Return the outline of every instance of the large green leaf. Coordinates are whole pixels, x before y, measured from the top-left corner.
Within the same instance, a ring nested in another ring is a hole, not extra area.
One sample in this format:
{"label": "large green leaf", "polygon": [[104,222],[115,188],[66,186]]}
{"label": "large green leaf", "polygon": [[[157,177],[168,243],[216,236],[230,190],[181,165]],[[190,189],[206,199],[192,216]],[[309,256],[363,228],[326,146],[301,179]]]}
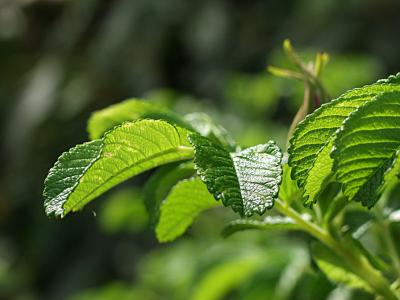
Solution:
{"label": "large green leaf", "polygon": [[45,181],[45,188],[44,193],[46,213],[62,217],[71,211],[77,211],[90,201],[121,182],[142,172],[164,164],[176,161],[189,159],[193,157],[193,150],[187,139],[188,131],[161,120],[142,120],[134,122],[125,123],[106,133],[102,139],[77,146],[61,156],[49,173]]}
{"label": "large green leaf", "polygon": [[104,133],[118,125],[122,124],[123,122],[149,118],[150,119],[162,119],[184,127],[188,127],[187,123],[180,117],[171,111],[164,107],[155,103],[150,103],[152,102],[136,99],[129,99],[93,113],[88,121],[88,125],[87,129],[89,134],[90,139],[94,140],[102,137]]}
{"label": "large green leaf", "polygon": [[[396,90],[400,90],[400,73],[385,80],[380,80],[375,84],[352,90],[347,92],[338,98],[322,106],[300,123],[294,133],[290,141],[289,154],[289,164],[292,168],[292,175],[293,179],[297,180],[299,187],[305,187],[305,195],[307,204],[312,203],[320,188],[324,186],[326,179],[331,173],[332,158],[329,157],[329,150],[325,150],[325,147],[331,147],[336,132],[350,114],[373,99],[377,95],[383,92],[391,92]],[[308,178],[312,178],[313,184],[306,185]],[[328,166],[321,169],[321,165]]]}
{"label": "large green leaf", "polygon": [[162,242],[172,241],[184,233],[198,215],[205,210],[220,205],[208,191],[204,183],[198,178],[193,178],[191,179],[183,180],[173,187],[168,195],[161,205],[159,222],[156,227],[156,231],[157,239]]}
{"label": "large green leaf", "polygon": [[331,155],[334,159],[334,170],[337,174],[337,180],[343,184],[344,194],[351,200],[361,201],[363,205],[371,207],[375,204],[380,195],[384,182],[384,176],[392,166],[396,158],[397,152],[400,148],[400,92],[382,93],[359,109],[348,118],[339,132],[335,140],[334,149]]}
{"label": "large green leaf", "polygon": [[218,201],[220,198],[225,206],[231,206],[234,211],[244,216],[250,216],[255,212],[259,214],[263,214],[267,208],[271,208],[273,205],[278,193],[282,170],[281,163],[282,155],[278,147],[272,141],[265,144],[252,147],[236,153],[230,153],[220,145],[207,138],[201,136],[197,134],[190,134],[189,139],[195,149],[195,165],[199,176],[206,184],[209,190]]}

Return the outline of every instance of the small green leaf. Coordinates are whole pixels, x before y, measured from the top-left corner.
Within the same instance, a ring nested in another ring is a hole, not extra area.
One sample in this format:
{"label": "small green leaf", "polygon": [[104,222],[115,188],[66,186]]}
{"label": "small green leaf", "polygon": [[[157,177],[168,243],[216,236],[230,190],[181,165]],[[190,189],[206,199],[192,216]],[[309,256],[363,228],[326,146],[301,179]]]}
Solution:
{"label": "small green leaf", "polygon": [[192,113],[187,115],[186,115],[184,119],[201,135],[209,138],[213,140],[222,144],[227,150],[231,151],[235,151],[237,147],[236,143],[233,139],[229,134],[225,128],[218,124],[216,124],[210,116],[204,113]]}
{"label": "small green leaf", "polygon": [[170,191],[173,186],[180,180],[190,177],[195,174],[194,166],[193,162],[185,162],[183,163],[175,163],[163,166],[156,170],[156,171],[150,178],[146,183],[143,190],[143,196],[145,205],[150,217],[150,224],[153,228],[158,222],[160,211],[160,206],[162,202],[166,197]]}
{"label": "small green leaf", "polygon": [[319,243],[314,243],[312,246],[312,254],[315,261],[321,271],[331,280],[336,283],[341,283],[353,288],[362,289],[368,292],[372,292],[369,285],[355,274],[348,270],[347,266],[334,254],[326,247]]}
{"label": "small green leaf", "polygon": [[76,211],[80,209],[90,201],[121,182],[140,173],[158,166],[172,162],[193,158],[193,150],[187,139],[188,131],[161,120],[141,120],[135,122],[125,123],[107,132],[101,140],[96,140],[92,142],[77,146],[61,156],[49,173],[45,181],[44,196],[45,200],[44,204],[47,215],[64,216],[71,211]]}
{"label": "small green leaf", "polygon": [[198,215],[205,210],[219,205],[208,191],[207,188],[201,180],[196,178],[186,180],[182,180],[171,189],[171,191],[161,205],[159,222],[156,227],[156,231],[157,239],[161,242],[165,242],[172,241],[184,233]]}
{"label": "small green leaf", "polygon": [[258,145],[236,153],[230,153],[220,145],[207,138],[201,136],[197,134],[190,134],[189,139],[195,149],[195,165],[199,176],[206,184],[209,190],[218,201],[220,198],[225,206],[231,206],[233,210],[243,216],[250,216],[254,213],[263,214],[265,210],[272,207],[277,196],[281,179],[282,170],[281,163],[282,155],[278,147],[272,141],[262,145]]}
{"label": "small green leaf", "polygon": [[392,92],[378,95],[372,100],[352,114],[346,121],[341,129],[337,134],[332,155],[334,159],[334,169],[337,175],[337,180],[343,184],[343,193],[351,200],[361,201],[364,206],[372,207],[380,197],[384,183],[385,174],[391,169],[396,158],[397,152],[400,148],[400,92]]}
{"label": "small green leaf", "polygon": [[179,115],[177,115],[163,106],[147,101],[136,99],[129,99],[93,113],[88,121],[87,131],[91,140],[97,139],[102,137],[104,133],[118,125],[119,125],[127,121],[135,121],[139,119],[162,119],[178,125],[185,128],[188,128],[188,126]]}
{"label": "small green leaf", "polygon": [[280,186],[279,193],[279,198],[290,204],[292,201],[296,199],[301,195],[301,191],[294,180],[292,180],[290,175],[291,169],[288,165],[287,163],[283,165],[283,167],[282,182]]}
{"label": "small green leaf", "polygon": [[291,218],[287,217],[277,216],[267,216],[261,221],[257,220],[241,219],[235,220],[231,222],[223,228],[222,235],[225,237],[229,236],[239,231],[247,230],[251,229],[264,230],[295,230],[299,229],[295,222]]}

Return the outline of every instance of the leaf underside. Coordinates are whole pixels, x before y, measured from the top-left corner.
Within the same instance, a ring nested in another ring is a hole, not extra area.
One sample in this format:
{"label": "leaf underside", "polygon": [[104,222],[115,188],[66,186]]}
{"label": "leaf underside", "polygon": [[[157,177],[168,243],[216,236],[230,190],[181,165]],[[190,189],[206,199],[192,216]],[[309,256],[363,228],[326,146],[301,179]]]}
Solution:
{"label": "leaf underside", "polygon": [[195,149],[195,165],[197,173],[206,184],[209,190],[217,200],[222,200],[223,205],[232,207],[233,210],[243,216],[250,216],[256,213],[263,214],[265,210],[272,207],[277,196],[281,179],[282,170],[281,163],[282,156],[278,147],[272,141],[265,144],[252,147],[236,153],[230,153],[220,145],[207,138],[201,136],[197,134],[190,134],[189,139]]}
{"label": "leaf underside", "polygon": [[63,216],[69,212],[79,210],[90,201],[116,185],[127,179],[145,171],[164,164],[176,161],[189,159],[193,157],[193,150],[187,139],[188,131],[161,120],[140,120],[135,122],[125,123],[106,133],[102,139],[77,146],[61,156],[46,178],[44,194],[45,202],[45,210],[48,215]]}

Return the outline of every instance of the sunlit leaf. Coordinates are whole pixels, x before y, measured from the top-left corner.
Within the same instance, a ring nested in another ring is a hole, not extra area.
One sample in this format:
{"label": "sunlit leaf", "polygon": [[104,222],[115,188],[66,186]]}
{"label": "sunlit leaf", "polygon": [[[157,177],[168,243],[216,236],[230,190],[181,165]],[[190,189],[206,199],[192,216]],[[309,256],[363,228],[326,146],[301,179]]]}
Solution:
{"label": "sunlit leaf", "polygon": [[[308,199],[306,203],[312,203],[319,189],[323,184],[327,177],[331,175],[331,170],[332,160],[329,156],[330,151],[326,149],[332,147],[332,143],[336,132],[343,124],[350,114],[373,99],[374,97],[383,92],[400,90],[400,75],[395,76],[390,76],[388,79],[379,81],[375,84],[352,90],[324,105],[318,109],[299,124],[290,141],[289,154],[289,164],[292,168],[292,176],[298,183],[299,187],[306,187],[305,193],[306,197],[313,196]],[[306,184],[310,177],[314,184],[306,185]],[[326,167],[321,169],[322,164]]]}
{"label": "sunlit leaf", "polygon": [[397,153],[400,148],[400,92],[392,92],[379,95],[351,115],[338,133],[334,143],[334,149],[332,153],[337,180],[343,184],[344,194],[351,200],[361,201],[364,206],[371,207],[375,204],[381,194],[384,183],[385,174],[390,170],[397,156]]}
{"label": "sunlit leaf", "polygon": [[187,139],[188,131],[160,120],[142,120],[136,122],[126,123],[107,132],[103,138],[92,142],[77,146],[61,156],[49,173],[45,181],[44,200],[44,204],[47,215],[65,216],[68,212],[79,210],[90,201],[121,182],[140,173],[158,166],[172,162],[193,158],[193,150]]}

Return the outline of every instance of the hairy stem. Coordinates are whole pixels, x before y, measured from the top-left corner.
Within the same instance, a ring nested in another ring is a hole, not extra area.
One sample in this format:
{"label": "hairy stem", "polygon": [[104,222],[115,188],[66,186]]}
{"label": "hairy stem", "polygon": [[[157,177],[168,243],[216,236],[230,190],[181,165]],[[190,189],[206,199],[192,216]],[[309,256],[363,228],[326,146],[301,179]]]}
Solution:
{"label": "hairy stem", "polygon": [[354,253],[343,244],[333,238],[329,233],[329,232],[309,221],[302,218],[300,214],[291,207],[278,198],[275,203],[277,211],[293,219],[301,229],[307,232],[320,241],[332,250],[345,261],[347,265],[351,268],[352,272],[364,280],[377,294],[382,296],[386,299],[393,300],[398,300],[400,299],[391,288],[388,282],[379,271],[375,269],[361,253]]}

